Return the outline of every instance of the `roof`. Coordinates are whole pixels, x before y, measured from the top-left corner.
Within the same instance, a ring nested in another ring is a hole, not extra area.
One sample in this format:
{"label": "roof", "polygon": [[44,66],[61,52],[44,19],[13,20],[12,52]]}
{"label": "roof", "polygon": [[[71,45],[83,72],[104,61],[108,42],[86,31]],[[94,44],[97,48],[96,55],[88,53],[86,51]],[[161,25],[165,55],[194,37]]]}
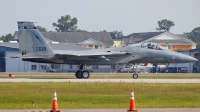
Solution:
{"label": "roof", "polygon": [[185,34],[175,34],[177,35],[187,39],[189,39],[187,35]]}
{"label": "roof", "polygon": [[149,39],[156,36],[161,34],[165,32],[144,32],[142,33],[133,33],[129,35],[122,38],[122,41],[124,41],[124,44],[129,44],[131,40],[131,43],[139,43]]}
{"label": "roof", "polygon": [[188,39],[186,35],[180,34],[177,35],[167,31],[165,32],[150,32],[138,33],[134,33],[122,38],[122,39],[124,42],[124,44],[131,44],[143,42],[150,42],[161,43],[165,43],[167,42],[171,44],[197,44],[195,43],[189,39]]}
{"label": "roof", "polygon": [[[44,37],[45,38],[49,39],[56,42],[63,43],[73,44],[77,44],[81,42],[90,38],[94,39],[105,44],[113,44],[113,42],[112,37],[111,37],[109,32],[41,32],[41,33]],[[15,33],[17,33],[16,31]]]}
{"label": "roof", "polygon": [[161,40],[152,40],[149,42],[160,43],[167,43],[165,42],[172,44],[181,44],[179,43],[186,44],[191,44],[191,42],[183,40],[184,39],[179,39],[181,40],[169,40],[165,41]]}

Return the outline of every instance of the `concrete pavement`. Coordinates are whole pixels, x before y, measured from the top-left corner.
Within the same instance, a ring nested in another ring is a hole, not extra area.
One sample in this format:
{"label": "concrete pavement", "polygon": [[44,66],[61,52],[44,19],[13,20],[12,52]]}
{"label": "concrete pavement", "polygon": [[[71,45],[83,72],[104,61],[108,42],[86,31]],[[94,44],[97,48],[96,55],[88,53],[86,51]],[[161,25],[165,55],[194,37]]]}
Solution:
{"label": "concrete pavement", "polygon": [[200,83],[200,79],[35,79],[19,78],[2,78],[1,77],[0,82],[124,82],[141,83]]}

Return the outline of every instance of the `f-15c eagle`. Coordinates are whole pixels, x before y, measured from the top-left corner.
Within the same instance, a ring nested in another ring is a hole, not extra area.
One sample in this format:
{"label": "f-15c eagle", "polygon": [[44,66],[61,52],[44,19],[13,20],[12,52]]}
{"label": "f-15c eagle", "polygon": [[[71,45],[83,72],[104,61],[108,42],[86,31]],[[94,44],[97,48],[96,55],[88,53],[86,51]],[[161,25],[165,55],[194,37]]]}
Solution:
{"label": "f-15c eagle", "polygon": [[[198,60],[190,56],[175,52],[167,50],[162,49],[158,44],[153,44],[149,43],[148,42],[147,47],[143,43],[139,48],[138,46],[130,45],[123,47],[118,47],[102,49],[90,49],[86,50],[76,51],[72,49],[68,50],[53,50],[45,39],[34,24],[34,22],[23,21],[17,22],[18,24],[18,32],[19,44],[20,54],[16,57],[18,58],[22,58],[23,61],[28,61],[42,63],[49,63],[70,64],[74,64],[79,65],[79,70],[76,71],[75,76],[78,78],[89,78],[90,74],[88,70],[86,68],[87,65],[111,65],[131,63],[135,64],[136,63],[182,63],[193,62],[198,61]],[[134,72],[133,77],[133,78],[137,79],[139,74],[135,73]]]}

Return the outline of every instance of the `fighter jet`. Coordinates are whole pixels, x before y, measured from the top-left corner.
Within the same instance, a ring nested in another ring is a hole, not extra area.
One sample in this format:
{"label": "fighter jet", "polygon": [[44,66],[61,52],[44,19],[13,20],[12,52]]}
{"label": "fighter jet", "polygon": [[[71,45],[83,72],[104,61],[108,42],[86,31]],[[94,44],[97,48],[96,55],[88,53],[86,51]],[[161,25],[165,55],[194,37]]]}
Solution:
{"label": "fighter jet", "polygon": [[[77,51],[72,50],[74,49],[66,50],[53,50],[34,24],[34,22],[22,21],[16,23],[18,23],[18,32],[19,44],[20,54],[15,58],[22,58],[23,61],[26,61],[42,63],[46,63],[69,64],[74,64],[79,65],[79,70],[75,71],[75,76],[78,78],[85,78],[85,79],[89,78],[90,74],[86,67],[89,65],[113,65],[131,63],[135,64],[138,63],[185,63],[198,61],[198,60],[190,56],[175,52],[167,50],[162,49],[158,44],[147,43],[147,44],[143,43],[140,47],[132,45],[130,45],[122,47],[118,47],[102,49],[92,49]],[[137,79],[138,78],[138,74],[134,73],[132,78]]]}

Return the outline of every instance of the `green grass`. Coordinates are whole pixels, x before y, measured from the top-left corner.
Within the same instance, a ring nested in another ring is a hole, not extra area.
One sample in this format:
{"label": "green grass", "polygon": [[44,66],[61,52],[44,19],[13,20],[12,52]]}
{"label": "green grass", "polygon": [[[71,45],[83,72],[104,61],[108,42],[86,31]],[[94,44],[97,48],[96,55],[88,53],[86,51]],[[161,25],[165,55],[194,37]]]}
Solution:
{"label": "green grass", "polygon": [[33,108],[32,103],[33,99],[35,103],[35,108],[51,108],[53,95],[53,89],[57,89],[58,103],[60,109],[65,108],[127,108],[127,110],[129,106],[130,94],[130,90],[134,88],[135,94],[136,108],[167,108],[165,107],[173,108],[177,108],[181,107],[186,108],[200,108],[200,84],[177,84],[147,83],[128,83],[120,82],[116,83],[108,82],[70,82],[72,83],[66,82],[21,82],[0,82],[0,109],[29,109]]}

